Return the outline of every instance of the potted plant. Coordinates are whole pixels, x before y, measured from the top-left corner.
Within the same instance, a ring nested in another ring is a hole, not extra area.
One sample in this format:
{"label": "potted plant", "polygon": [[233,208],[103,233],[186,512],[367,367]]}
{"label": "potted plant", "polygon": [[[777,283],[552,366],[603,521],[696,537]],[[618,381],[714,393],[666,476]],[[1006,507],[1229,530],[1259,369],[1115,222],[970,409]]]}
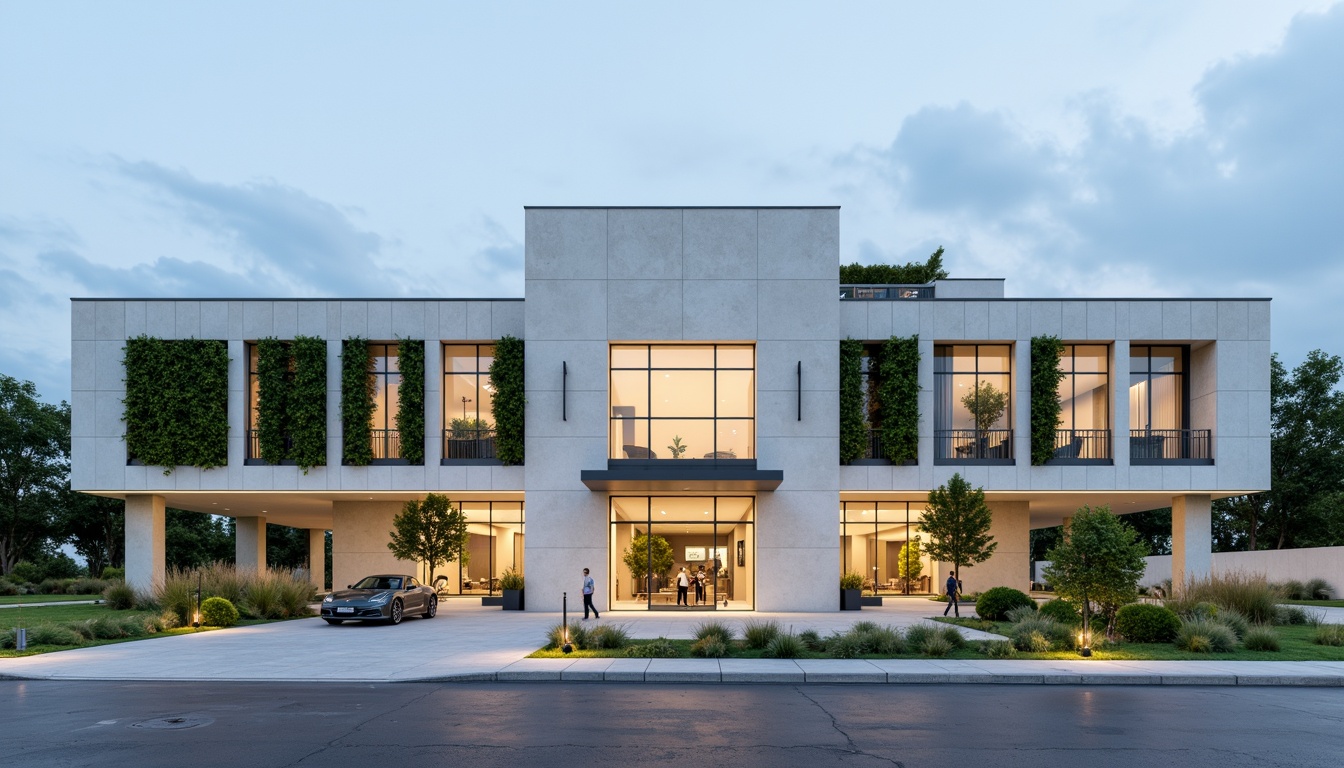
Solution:
{"label": "potted plant", "polygon": [[962,405],[974,416],[976,435],[971,458],[988,458],[988,432],[1000,418],[1006,409],[1008,398],[1007,393],[999,390],[987,381],[981,381],[961,399]]}
{"label": "potted plant", "polygon": [[667,573],[673,565],[674,557],[671,545],[664,537],[655,534],[649,535],[643,532],[637,532],[623,555],[623,561],[632,576],[631,595],[636,598],[640,594],[647,594],[654,591],[653,576]]}
{"label": "potted plant", "polygon": [[474,418],[453,418],[450,423],[449,450],[449,458],[460,459],[483,458],[494,458],[492,427],[486,420]]}
{"label": "potted plant", "polygon": [[514,567],[510,565],[504,572],[500,579],[500,585],[502,592],[502,610],[524,610],[524,576]]}
{"label": "potted plant", "polygon": [[853,571],[848,571],[840,578],[840,610],[861,610],[861,605],[863,577],[860,573]]}

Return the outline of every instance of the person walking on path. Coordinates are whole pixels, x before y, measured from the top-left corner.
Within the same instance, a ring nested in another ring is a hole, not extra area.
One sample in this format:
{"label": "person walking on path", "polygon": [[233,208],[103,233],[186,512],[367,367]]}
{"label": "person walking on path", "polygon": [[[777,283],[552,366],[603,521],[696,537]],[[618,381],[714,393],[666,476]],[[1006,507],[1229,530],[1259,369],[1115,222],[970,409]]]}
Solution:
{"label": "person walking on path", "polygon": [[592,599],[595,587],[594,581],[589,574],[589,569],[584,567],[582,588],[584,612],[584,620],[589,619],[589,610],[591,609],[594,619],[601,619],[593,603]]}
{"label": "person walking on path", "polygon": [[677,577],[677,605],[680,606],[684,605],[689,607],[688,596],[689,578],[684,567],[682,567]]}
{"label": "person walking on path", "polygon": [[948,599],[948,603],[943,615],[946,616],[949,609],[953,610],[955,616],[959,617],[959,608],[958,604],[959,586],[955,571],[950,571],[945,587]]}

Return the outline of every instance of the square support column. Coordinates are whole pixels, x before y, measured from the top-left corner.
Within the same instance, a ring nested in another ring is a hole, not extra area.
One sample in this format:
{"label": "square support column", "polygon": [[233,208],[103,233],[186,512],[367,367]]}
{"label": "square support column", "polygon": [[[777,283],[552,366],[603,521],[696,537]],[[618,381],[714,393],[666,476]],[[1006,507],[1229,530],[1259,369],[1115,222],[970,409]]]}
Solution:
{"label": "square support column", "polygon": [[[1029,501],[988,501],[992,515],[990,533],[997,545],[993,555],[983,563],[962,568],[958,576],[967,592],[980,593],[995,586],[1005,586],[1028,592],[1030,585],[1030,522]],[[933,587],[940,592],[952,565],[944,564]]]}
{"label": "square support column", "polygon": [[263,571],[266,567],[266,517],[237,517],[235,523],[236,545],[236,565],[239,570],[250,570]]}
{"label": "square support column", "polygon": [[138,591],[148,592],[156,586],[165,583],[165,524],[166,506],[164,497],[153,495],[127,495],[125,505],[125,562],[127,583]]}
{"label": "square support column", "polygon": [[318,592],[325,590],[325,537],[326,531],[322,529],[308,529],[308,554],[310,581]]}
{"label": "square support column", "polygon": [[1172,576],[1173,590],[1179,593],[1189,578],[1208,578],[1211,574],[1211,496],[1193,494],[1174,497],[1172,504]]}

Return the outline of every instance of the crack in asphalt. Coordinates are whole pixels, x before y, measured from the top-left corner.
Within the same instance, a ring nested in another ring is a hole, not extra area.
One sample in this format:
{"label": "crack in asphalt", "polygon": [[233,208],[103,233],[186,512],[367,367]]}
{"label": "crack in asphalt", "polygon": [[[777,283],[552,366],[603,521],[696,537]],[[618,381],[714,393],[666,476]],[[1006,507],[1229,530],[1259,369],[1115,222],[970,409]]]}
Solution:
{"label": "crack in asphalt", "polygon": [[287,764],[286,768],[300,765],[312,757],[320,754],[335,746],[337,742],[361,731],[365,725],[377,719],[395,714],[434,695],[438,690],[430,689],[420,695],[410,699],[394,709],[373,713],[368,717],[354,724],[340,734],[295,760]]}
{"label": "crack in asphalt", "polygon": [[811,703],[829,719],[834,730],[845,738],[848,748],[848,752],[884,761],[898,768],[904,768],[903,762],[873,754],[860,748],[853,739],[841,725],[837,717],[818,701],[807,693],[803,688],[795,686],[794,690]]}

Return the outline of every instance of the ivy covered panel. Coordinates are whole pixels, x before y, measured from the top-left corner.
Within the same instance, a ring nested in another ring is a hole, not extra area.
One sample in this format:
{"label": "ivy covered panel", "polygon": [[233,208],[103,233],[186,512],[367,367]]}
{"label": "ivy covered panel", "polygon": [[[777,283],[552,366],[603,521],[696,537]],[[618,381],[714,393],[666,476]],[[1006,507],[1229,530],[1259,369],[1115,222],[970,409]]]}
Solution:
{"label": "ivy covered panel", "polygon": [[167,340],[142,335],[129,340],[123,349],[126,391],[123,419],[126,425],[125,439],[129,456],[147,465],[160,466],[167,475],[177,466],[191,466],[207,469],[227,465],[228,411],[228,363],[227,341],[201,339]]}

